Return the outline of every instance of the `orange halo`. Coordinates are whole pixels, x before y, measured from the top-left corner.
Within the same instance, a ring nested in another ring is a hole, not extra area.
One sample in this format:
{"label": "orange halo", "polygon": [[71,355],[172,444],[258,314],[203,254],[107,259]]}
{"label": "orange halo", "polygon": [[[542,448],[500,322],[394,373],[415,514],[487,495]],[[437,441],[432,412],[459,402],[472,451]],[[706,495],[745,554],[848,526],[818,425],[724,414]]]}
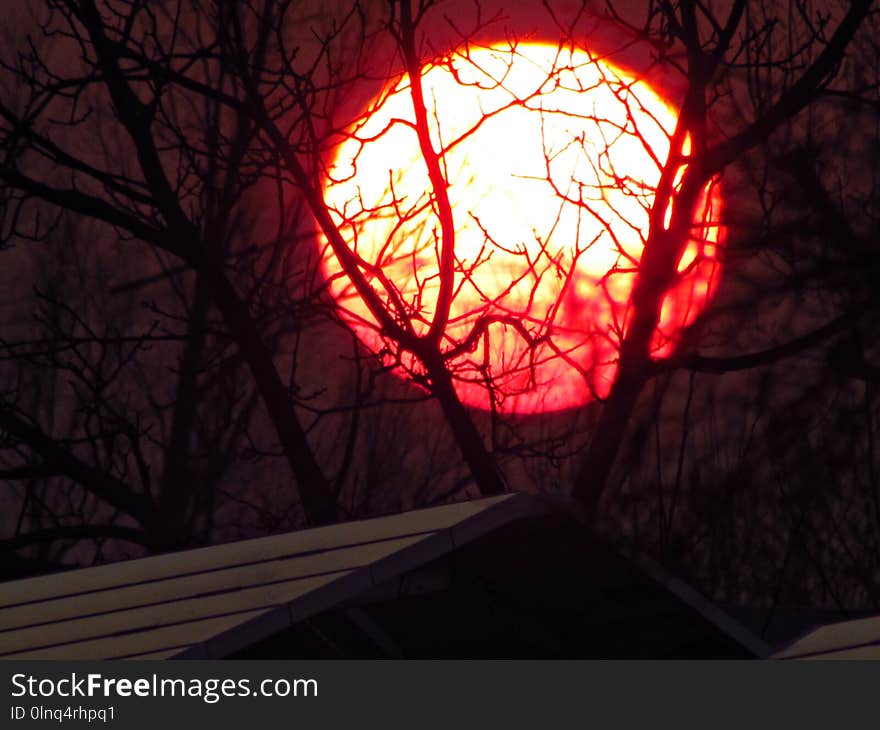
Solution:
{"label": "orange halo", "polygon": [[[434,148],[441,151],[455,223],[456,291],[442,347],[450,351],[463,342],[481,317],[494,317],[482,336],[449,362],[463,403],[487,410],[492,404],[505,413],[549,412],[576,407],[609,393],[632,285],[649,228],[649,214],[676,121],[676,112],[647,84],[583,50],[538,43],[460,49],[424,70],[422,80]],[[392,294],[406,305],[416,333],[425,334],[431,324],[438,291],[439,227],[426,166],[420,152],[407,75],[376,97],[334,151],[324,186],[324,198],[345,240],[363,261],[362,271],[388,303]],[[703,237],[690,243],[679,264],[680,279],[665,299],[653,347],[656,358],[669,355],[682,328],[692,322],[711,295],[715,283],[720,193],[711,185],[698,212]],[[376,352],[390,347],[325,242],[322,268],[345,317],[365,344]],[[417,374],[423,371],[413,355],[401,353],[401,367]]]}

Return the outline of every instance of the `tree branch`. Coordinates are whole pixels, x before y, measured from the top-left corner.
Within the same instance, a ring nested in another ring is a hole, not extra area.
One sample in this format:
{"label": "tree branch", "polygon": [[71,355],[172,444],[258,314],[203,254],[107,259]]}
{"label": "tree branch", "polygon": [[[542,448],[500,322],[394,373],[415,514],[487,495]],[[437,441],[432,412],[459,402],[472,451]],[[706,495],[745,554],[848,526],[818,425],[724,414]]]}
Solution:
{"label": "tree branch", "polygon": [[785,343],[766,350],[745,355],[729,357],[707,357],[694,353],[682,355],[668,360],[655,361],[654,369],[655,373],[678,369],[682,369],[705,373],[722,374],[775,364],[781,360],[798,354],[827,340],[833,336],[852,327],[866,310],[867,305],[858,309],[847,312],[815,330]]}
{"label": "tree branch", "polygon": [[155,528],[157,515],[152,501],[145,495],[138,494],[126,483],[82,461],[54,439],[35,426],[18,417],[7,404],[0,403],[0,428],[26,444],[43,459],[45,465],[51,465],[78,483],[91,493],[103,501],[132,517],[148,531]]}
{"label": "tree branch", "polygon": [[785,90],[775,104],[762,116],[733,137],[708,149],[704,160],[705,168],[710,174],[717,173],[748,150],[765,140],[783,123],[797,114],[809,104],[838,67],[850,42],[868,14],[873,0],[852,0],[849,10],[820,54],[798,80],[789,88]]}

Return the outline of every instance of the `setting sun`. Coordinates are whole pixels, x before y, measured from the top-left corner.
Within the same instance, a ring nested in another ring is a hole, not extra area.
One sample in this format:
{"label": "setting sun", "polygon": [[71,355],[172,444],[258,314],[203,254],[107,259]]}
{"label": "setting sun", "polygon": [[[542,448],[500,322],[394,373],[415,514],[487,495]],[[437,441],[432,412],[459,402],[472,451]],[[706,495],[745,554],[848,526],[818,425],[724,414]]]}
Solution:
{"label": "setting sun", "polygon": [[[463,49],[424,69],[422,81],[433,145],[446,177],[454,221],[455,283],[449,321],[442,340],[460,399],[473,407],[519,413],[558,411],[606,396],[614,377],[619,344],[626,327],[628,302],[647,235],[655,190],[668,156],[677,113],[646,82],[637,80],[610,63],[590,56],[588,51],[535,43]],[[332,153],[324,189],[325,200],[345,240],[358,257],[361,271],[398,317],[402,310],[419,336],[430,329],[439,290],[441,228],[427,168],[417,138],[409,77],[405,76],[374,99]],[[679,281],[666,296],[654,342],[654,357],[668,356],[682,327],[692,322],[711,294],[716,273],[719,195],[716,187],[708,189],[697,213],[693,237],[678,265]],[[422,371],[414,355],[396,352],[341,269],[328,245],[321,264],[344,316],[368,348],[399,358],[399,366],[417,375]]]}

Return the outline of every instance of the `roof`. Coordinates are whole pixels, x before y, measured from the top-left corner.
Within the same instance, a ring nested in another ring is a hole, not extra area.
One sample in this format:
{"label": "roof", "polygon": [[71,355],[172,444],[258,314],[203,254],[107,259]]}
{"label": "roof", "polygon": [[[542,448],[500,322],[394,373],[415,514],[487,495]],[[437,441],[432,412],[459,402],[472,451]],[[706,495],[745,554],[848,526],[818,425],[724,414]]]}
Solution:
{"label": "roof", "polygon": [[537,502],[522,495],[513,494],[261,538],[167,554],[5,583],[0,596],[0,659],[214,658],[224,656],[280,629],[385,582],[500,525],[540,508]]}
{"label": "roof", "polygon": [[512,494],[409,512],[4,583],[0,592],[0,659],[32,659],[350,657],[395,656],[420,657],[740,657],[767,656],[768,646],[685,584],[636,556],[623,556],[606,540],[585,529],[572,512],[549,498]]}
{"label": "roof", "polygon": [[773,655],[773,659],[880,659],[880,616],[850,620],[832,623],[818,628],[804,635]]}
{"label": "roof", "polygon": [[715,606],[660,567],[621,552],[611,540],[585,528],[570,504],[559,502],[558,507],[503,524],[468,543],[377,588],[276,633],[231,656],[240,659],[329,658],[504,659],[750,658],[767,656],[770,647]]}
{"label": "roof", "polygon": [[723,608],[725,612],[745,626],[756,635],[762,637],[776,651],[822,626],[837,622],[873,616],[877,612],[860,608],[830,607],[818,607],[800,604],[754,605],[723,604]]}

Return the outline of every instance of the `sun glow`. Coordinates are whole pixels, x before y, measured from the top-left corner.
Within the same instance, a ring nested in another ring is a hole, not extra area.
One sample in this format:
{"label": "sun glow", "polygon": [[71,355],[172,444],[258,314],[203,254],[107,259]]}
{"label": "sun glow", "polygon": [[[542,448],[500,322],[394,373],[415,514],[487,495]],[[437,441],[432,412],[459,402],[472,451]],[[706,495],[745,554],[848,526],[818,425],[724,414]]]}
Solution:
{"label": "sun glow", "polygon": [[[536,43],[522,44],[463,49],[424,69],[422,79],[432,139],[447,180],[455,233],[455,293],[443,342],[460,399],[470,406],[510,413],[548,412],[579,406],[608,392],[614,376],[619,345],[626,328],[628,302],[649,229],[650,213],[676,121],[676,112],[646,83],[583,51]],[[427,333],[434,315],[439,287],[440,218],[417,138],[409,78],[404,77],[375,98],[333,153],[324,187],[325,200],[344,238],[360,259],[360,268],[391,310],[403,308],[417,334]],[[692,239],[678,263],[679,279],[665,298],[653,346],[655,358],[669,355],[682,328],[692,322],[711,294],[715,280],[720,196],[715,185],[703,194]],[[415,358],[386,340],[327,245],[321,263],[342,312],[367,347],[398,359],[398,367],[417,375],[423,371]],[[680,186],[685,164],[677,172],[673,186]],[[667,228],[672,214],[671,204],[662,223]]]}

